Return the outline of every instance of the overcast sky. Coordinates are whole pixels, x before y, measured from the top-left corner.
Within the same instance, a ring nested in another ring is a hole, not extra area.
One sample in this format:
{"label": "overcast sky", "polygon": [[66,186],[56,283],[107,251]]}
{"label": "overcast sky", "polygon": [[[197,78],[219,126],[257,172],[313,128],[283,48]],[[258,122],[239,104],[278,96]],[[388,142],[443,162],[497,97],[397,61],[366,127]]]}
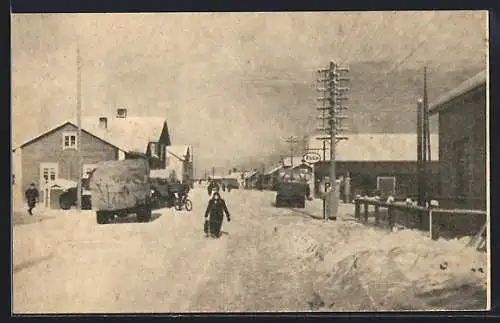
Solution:
{"label": "overcast sky", "polygon": [[283,141],[284,137],[295,134],[294,121],[290,114],[282,115],[258,91],[252,91],[254,84],[273,84],[285,82],[313,83],[316,69],[327,65],[330,59],[348,63],[387,60],[397,63],[403,61],[404,67],[436,66],[444,64],[450,68],[463,64],[484,65],[487,45],[486,12],[455,12],[272,13],[65,14],[12,15],[13,142],[18,143],[63,120],[74,116],[76,109],[76,42],[79,34],[82,55],[83,105],[85,115],[112,114],[117,107],[126,107],[131,115],[146,115],[163,116],[167,119],[174,144],[193,144],[199,168],[237,163],[251,156],[271,154]]}

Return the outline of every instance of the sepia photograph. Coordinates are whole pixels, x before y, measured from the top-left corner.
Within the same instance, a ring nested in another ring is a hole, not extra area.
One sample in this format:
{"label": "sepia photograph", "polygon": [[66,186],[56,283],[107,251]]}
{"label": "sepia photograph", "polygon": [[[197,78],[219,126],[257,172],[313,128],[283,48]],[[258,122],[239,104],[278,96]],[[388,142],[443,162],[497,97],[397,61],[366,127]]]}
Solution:
{"label": "sepia photograph", "polygon": [[488,11],[408,11],[81,13],[11,14],[11,230],[12,315],[39,314],[318,312],[485,311],[490,309],[489,98]]}

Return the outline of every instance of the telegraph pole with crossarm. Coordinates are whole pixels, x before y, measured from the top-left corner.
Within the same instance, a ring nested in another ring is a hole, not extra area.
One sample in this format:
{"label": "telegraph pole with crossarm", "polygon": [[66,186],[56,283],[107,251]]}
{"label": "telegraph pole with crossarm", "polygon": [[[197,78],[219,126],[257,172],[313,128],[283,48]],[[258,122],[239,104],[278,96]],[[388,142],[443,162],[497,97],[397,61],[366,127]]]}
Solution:
{"label": "telegraph pole with crossarm", "polygon": [[338,135],[344,131],[343,127],[343,122],[347,117],[345,113],[346,108],[343,103],[347,98],[346,93],[350,90],[346,83],[350,80],[344,75],[350,70],[346,67],[339,67],[335,62],[330,62],[329,68],[325,69],[319,70],[319,82],[322,86],[317,90],[322,93],[318,99],[321,103],[317,110],[321,111],[322,116],[318,118],[323,120],[323,126],[320,130],[326,135],[316,139],[323,141],[324,158],[326,147],[325,142],[329,140],[330,144],[330,182],[328,217],[324,214],[325,220],[330,218],[335,220],[337,216],[338,203],[336,179],[335,148],[337,142],[348,138]]}
{"label": "telegraph pole with crossarm", "polygon": [[291,136],[284,141],[290,144],[290,151],[291,165],[291,169],[293,169],[293,164],[294,146],[295,144],[299,143],[299,141],[297,137]]}

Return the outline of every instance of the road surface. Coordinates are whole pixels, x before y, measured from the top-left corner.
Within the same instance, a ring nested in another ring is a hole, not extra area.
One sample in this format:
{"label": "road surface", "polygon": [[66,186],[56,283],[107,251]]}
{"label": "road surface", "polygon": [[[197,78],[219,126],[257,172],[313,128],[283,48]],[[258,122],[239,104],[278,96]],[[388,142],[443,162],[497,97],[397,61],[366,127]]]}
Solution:
{"label": "road surface", "polygon": [[[16,222],[13,229],[13,313],[100,313],[300,311],[386,310],[397,309],[442,309],[452,307],[485,307],[484,285],[486,269],[482,255],[471,254],[470,262],[453,267],[454,259],[464,260],[463,250],[445,246],[444,254],[450,269],[439,270],[438,255],[419,257],[432,260],[414,260],[413,267],[421,276],[410,277],[413,269],[401,269],[405,262],[400,253],[410,254],[406,249],[396,250],[405,238],[358,224],[348,220],[324,223],[314,218],[321,214],[317,202],[310,202],[305,210],[276,209],[273,205],[274,192],[235,190],[223,194],[232,215],[232,221],[223,223],[223,235],[219,240],[205,238],[203,231],[203,216],[208,198],[204,190],[198,189],[191,192],[194,207],[192,212],[163,209],[153,211],[153,220],[148,223],[135,223],[133,218],[106,225],[97,225],[92,211],[46,211],[30,220]],[[423,294],[426,286],[418,287],[418,282],[429,281],[430,277],[439,277],[429,295]],[[376,273],[387,263],[393,274]],[[420,297],[408,293],[419,288],[423,291]],[[360,268],[353,269],[352,257],[361,263]],[[340,208],[346,214],[352,211],[352,205]],[[377,251],[365,251],[380,242]],[[409,304],[399,304],[402,294]],[[448,294],[437,294],[439,290],[445,290]],[[415,233],[413,239],[424,239]]]}

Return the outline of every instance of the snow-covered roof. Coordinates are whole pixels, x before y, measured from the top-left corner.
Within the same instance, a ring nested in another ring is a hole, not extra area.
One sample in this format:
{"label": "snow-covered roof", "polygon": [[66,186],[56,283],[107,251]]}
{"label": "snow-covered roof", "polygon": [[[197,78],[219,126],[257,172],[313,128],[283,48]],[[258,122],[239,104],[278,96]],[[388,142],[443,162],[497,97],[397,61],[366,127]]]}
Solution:
{"label": "snow-covered roof", "polygon": [[73,188],[77,186],[77,182],[75,181],[65,179],[61,178],[59,178],[52,181],[49,184],[51,189],[52,188],[59,188],[65,190],[70,189],[68,188]]}
{"label": "snow-covered roof", "polygon": [[462,83],[458,86],[452,90],[446,93],[440,97],[435,101],[429,105],[429,112],[432,114],[436,113],[444,106],[456,98],[469,92],[477,88],[482,86],[486,86],[486,81],[487,77],[486,70],[482,70],[474,76]]}
{"label": "snow-covered roof", "polygon": [[[159,117],[129,117],[123,118],[107,117],[107,129],[101,129],[99,122],[99,117],[83,117],[81,121],[82,130],[100,139],[125,152],[131,151],[146,152],[148,141],[159,141],[167,120]],[[69,119],[54,126],[33,137],[26,140],[19,146],[14,149],[24,146],[36,140],[42,136],[67,124],[77,127],[76,119]]]}
{"label": "snow-covered roof", "polygon": [[190,154],[190,159],[192,159],[190,147],[189,145],[175,145],[167,147],[167,152],[174,156],[175,157],[180,160],[185,160],[185,159],[189,152]]}
{"label": "snow-covered roof", "polygon": [[279,170],[284,166],[280,165],[278,166],[273,168],[266,172],[265,174],[268,175],[272,174]]}
{"label": "snow-covered roof", "polygon": [[[349,139],[339,141],[336,145],[336,150],[335,155],[337,161],[417,161],[417,135],[410,133],[400,133],[382,134],[378,133],[376,134],[345,134]],[[439,149],[438,134],[431,134],[430,140],[431,144],[431,156],[434,161],[438,160]],[[319,135],[317,136],[312,136],[309,141],[309,147],[318,152],[322,149],[323,145],[321,140],[314,139],[323,136]],[[327,144],[326,161],[330,160],[330,150]]]}
{"label": "snow-covered roof", "polygon": [[241,174],[242,176],[243,172],[231,172],[233,173],[229,174],[229,177],[232,178],[241,179]]}
{"label": "snow-covered roof", "polygon": [[166,119],[159,117],[140,117],[128,116],[124,118],[107,117],[107,129],[101,129],[99,123],[99,117],[86,117],[82,118],[82,128],[112,138],[119,143],[120,147],[126,147],[127,151],[131,151],[146,152],[148,143],[152,141],[154,142],[159,140],[166,125]]}
{"label": "snow-covered roof", "polygon": [[250,172],[245,172],[244,174],[244,178],[247,179],[251,177],[256,174],[258,173],[256,171],[252,171]]}

